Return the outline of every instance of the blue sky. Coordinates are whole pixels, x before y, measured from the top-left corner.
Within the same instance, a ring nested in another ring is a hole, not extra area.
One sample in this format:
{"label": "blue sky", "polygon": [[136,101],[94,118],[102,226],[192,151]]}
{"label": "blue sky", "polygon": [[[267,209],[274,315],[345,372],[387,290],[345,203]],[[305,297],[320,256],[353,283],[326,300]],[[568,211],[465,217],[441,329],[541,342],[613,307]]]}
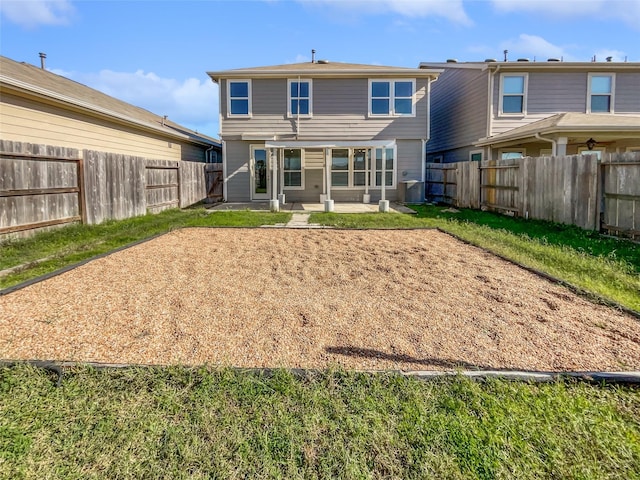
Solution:
{"label": "blue sky", "polygon": [[167,115],[174,121],[212,136],[218,136],[218,92],[205,71],[309,61],[312,49],[317,49],[317,58],[341,62],[417,67],[421,63],[456,58],[460,61],[479,61],[489,58],[504,59],[503,50],[508,49],[511,61],[523,57],[539,60],[561,56],[566,61],[603,61],[609,55],[616,61],[640,62],[640,0],[257,0],[253,1],[61,0],[0,0],[0,53],[15,60],[40,65],[39,52],[46,52],[48,69],[160,115]]}

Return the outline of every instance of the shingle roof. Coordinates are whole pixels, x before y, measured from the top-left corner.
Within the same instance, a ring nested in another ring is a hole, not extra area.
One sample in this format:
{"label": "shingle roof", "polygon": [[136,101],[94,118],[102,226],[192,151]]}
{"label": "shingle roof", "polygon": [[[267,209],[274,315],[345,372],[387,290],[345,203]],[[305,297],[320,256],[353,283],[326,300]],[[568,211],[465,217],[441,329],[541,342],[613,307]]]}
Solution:
{"label": "shingle roof", "polygon": [[169,135],[187,136],[190,140],[200,143],[220,143],[217,139],[198,133],[168,119],[163,122],[163,117],[147,110],[117,99],[80,83],[35,66],[22,62],[18,62],[0,55],[0,84],[16,87],[45,95],[50,95],[59,100],[74,104],[83,108],[106,114],[110,113],[119,118],[143,125],[165,133]]}
{"label": "shingle roof", "polygon": [[504,141],[533,137],[536,133],[541,135],[559,132],[631,132],[640,135],[640,116],[636,115],[602,114],[590,114],[574,112],[567,112],[554,115],[502,133],[482,139],[474,144],[479,146],[492,144]]}
{"label": "shingle roof", "polygon": [[212,79],[238,77],[283,76],[298,74],[320,76],[366,76],[371,74],[380,75],[414,76],[425,77],[430,76],[437,77],[441,70],[434,70],[413,68],[334,62],[321,61],[309,62],[235,69],[207,72]]}

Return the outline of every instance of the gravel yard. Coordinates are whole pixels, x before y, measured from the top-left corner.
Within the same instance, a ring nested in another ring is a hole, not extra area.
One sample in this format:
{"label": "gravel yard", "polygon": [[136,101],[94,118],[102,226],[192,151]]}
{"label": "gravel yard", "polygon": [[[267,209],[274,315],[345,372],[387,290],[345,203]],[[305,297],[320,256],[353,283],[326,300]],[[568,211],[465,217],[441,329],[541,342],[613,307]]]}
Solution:
{"label": "gravel yard", "polygon": [[640,320],[607,307],[594,304],[557,285],[436,230],[352,230],[230,229],[182,229],[93,261],[71,271],[0,297],[0,358],[147,364],[210,364],[246,367],[285,367],[322,368],[332,364],[357,369],[438,370],[460,368],[546,370],[640,370]]}

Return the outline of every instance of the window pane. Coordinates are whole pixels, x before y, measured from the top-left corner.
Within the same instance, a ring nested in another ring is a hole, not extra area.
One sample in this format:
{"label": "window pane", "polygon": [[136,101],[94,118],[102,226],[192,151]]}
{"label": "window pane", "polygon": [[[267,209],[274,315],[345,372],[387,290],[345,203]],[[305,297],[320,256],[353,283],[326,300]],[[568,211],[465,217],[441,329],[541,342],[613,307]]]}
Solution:
{"label": "window pane", "polygon": [[294,114],[298,114],[298,100],[293,100],[292,98],[291,103],[291,113]]}
{"label": "window pane", "polygon": [[412,82],[395,82],[394,91],[396,97],[411,97],[413,93],[412,88]]}
{"label": "window pane", "polygon": [[298,82],[291,82],[290,85],[290,95],[292,98],[297,97],[298,97],[298,90],[299,92],[298,86]]}
{"label": "window pane", "polygon": [[372,82],[372,97],[389,97],[390,91],[390,87],[389,82]]}
{"label": "window pane", "polygon": [[264,149],[257,149],[255,150],[254,151],[254,157],[256,161],[266,161],[266,150]]}
{"label": "window pane", "polygon": [[501,155],[501,159],[513,159],[522,158],[523,156],[522,152],[518,151],[513,151],[511,152],[502,152]]}
{"label": "window pane", "polygon": [[381,180],[382,176],[381,172],[377,172],[375,176],[375,186],[381,186]]}
{"label": "window pane", "polygon": [[471,156],[470,160],[473,161],[481,161],[482,159],[482,153],[472,153]]}
{"label": "window pane", "polygon": [[610,100],[611,100],[609,95],[591,95],[591,112],[610,112]]}
{"label": "window pane", "polygon": [[349,157],[348,153],[349,153],[347,149],[333,149],[332,152],[332,170],[348,170],[349,166]]}
{"label": "window pane", "polygon": [[356,170],[365,170],[366,168],[366,150],[362,149],[356,149],[355,151],[354,149],[354,154],[353,169]]}
{"label": "window pane", "polygon": [[520,76],[504,76],[503,79],[503,94],[524,94],[524,77]]}
{"label": "window pane", "polygon": [[240,100],[232,99],[231,102],[231,114],[247,114],[249,113],[248,104],[248,100]]}
{"label": "window pane", "polygon": [[284,177],[284,182],[285,186],[294,187],[300,187],[301,185],[301,172],[285,172]]}
{"label": "window pane", "polygon": [[386,172],[386,186],[391,186],[392,184],[393,176],[393,172]]}
{"label": "window pane", "polygon": [[287,149],[284,153],[284,170],[301,170],[301,151],[298,149]]}
{"label": "window pane", "polygon": [[[309,100],[306,99],[302,99],[298,101],[299,112],[300,114],[304,115],[308,115],[309,113]],[[294,112],[297,113],[299,113],[298,112]]]}
{"label": "window pane", "polygon": [[248,97],[248,82],[231,82],[230,87],[230,97]]}
{"label": "window pane", "polygon": [[364,186],[365,184],[366,178],[366,174],[363,172],[354,172],[353,178],[354,186]]}
{"label": "window pane", "polygon": [[386,151],[386,168],[387,170],[391,170],[393,169],[394,157],[394,150],[391,148],[387,148]]}
{"label": "window pane", "polygon": [[372,99],[372,103],[371,108],[372,114],[389,114],[389,99]]}
{"label": "window pane", "polygon": [[411,114],[412,112],[412,100],[410,99],[395,99],[395,113],[398,114]]}
{"label": "window pane", "polygon": [[348,186],[348,172],[332,172],[331,177],[331,181],[333,186]]}
{"label": "window pane", "polygon": [[609,76],[591,76],[591,93],[598,94],[604,94],[602,93],[610,94],[611,90],[612,78]]}
{"label": "window pane", "polygon": [[376,148],[375,153],[375,169],[377,170],[381,170],[382,166],[382,149],[380,148]]}
{"label": "window pane", "polygon": [[523,96],[505,96],[503,99],[503,113],[523,113]]}
{"label": "window pane", "polygon": [[299,87],[299,96],[302,97],[308,98],[309,96],[309,83],[307,82],[300,82]]}

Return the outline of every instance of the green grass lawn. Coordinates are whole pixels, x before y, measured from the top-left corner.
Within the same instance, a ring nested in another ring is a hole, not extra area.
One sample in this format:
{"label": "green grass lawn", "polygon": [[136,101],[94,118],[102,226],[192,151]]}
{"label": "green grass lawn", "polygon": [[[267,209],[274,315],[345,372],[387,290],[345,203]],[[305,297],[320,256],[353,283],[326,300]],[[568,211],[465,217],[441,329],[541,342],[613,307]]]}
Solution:
{"label": "green grass lawn", "polygon": [[569,381],[546,384],[532,384],[493,380],[478,383],[461,377],[423,381],[387,374],[373,375],[331,370],[297,378],[287,371],[277,371],[272,375],[214,369],[162,368],[107,370],[76,368],[64,375],[60,388],[55,387],[55,378],[45,370],[22,365],[0,368],[0,478],[110,479],[115,478],[193,479],[206,478],[295,478],[360,479],[368,478],[593,479],[631,479],[640,477],[640,389],[597,386]]}
{"label": "green grass lawn", "polygon": [[18,272],[0,276],[0,290],[35,277],[64,267],[143,239],[178,228],[199,226],[206,227],[257,227],[263,225],[288,222],[291,217],[291,213],[282,213],[239,211],[219,211],[208,214],[203,207],[183,210],[173,209],[164,211],[155,215],[148,215],[117,221],[110,221],[97,225],[73,225],[40,234],[24,240],[16,240],[0,244],[0,271],[22,265]]}
{"label": "green grass lawn", "polygon": [[432,206],[416,206],[416,216],[393,214],[338,214],[324,213],[312,214],[310,222],[347,228],[439,228],[464,240],[526,266],[548,274],[603,299],[614,302],[633,310],[640,311],[640,245],[627,240],[610,238],[572,226],[540,221],[519,219],[493,213],[463,209],[456,213],[445,212],[446,207]]}

